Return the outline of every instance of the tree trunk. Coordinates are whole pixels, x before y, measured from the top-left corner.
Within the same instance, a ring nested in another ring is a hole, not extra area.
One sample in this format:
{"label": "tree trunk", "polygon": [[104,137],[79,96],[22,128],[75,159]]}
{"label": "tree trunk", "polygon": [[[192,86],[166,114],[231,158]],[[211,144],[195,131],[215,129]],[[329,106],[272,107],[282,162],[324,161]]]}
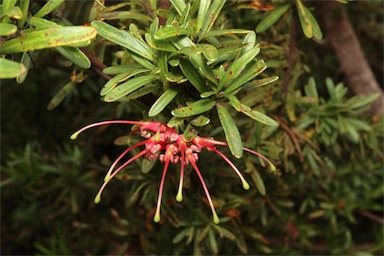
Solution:
{"label": "tree trunk", "polygon": [[349,87],[355,94],[362,95],[367,95],[375,93],[379,93],[381,97],[371,104],[370,113],[373,115],[382,115],[384,112],[384,94],[375,78],[362,50],[359,42],[350,23],[344,8],[341,3],[334,1],[318,1],[317,5],[323,19],[323,25],[325,33],[331,44],[341,65],[341,67],[349,83]]}

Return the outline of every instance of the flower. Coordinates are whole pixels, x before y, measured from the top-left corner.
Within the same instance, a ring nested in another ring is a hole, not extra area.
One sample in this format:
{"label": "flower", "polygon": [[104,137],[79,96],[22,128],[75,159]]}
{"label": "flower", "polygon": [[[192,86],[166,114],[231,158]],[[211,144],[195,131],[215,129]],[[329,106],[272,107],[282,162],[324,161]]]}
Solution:
{"label": "flower", "polygon": [[[214,223],[219,223],[219,218],[215,210],[210,194],[203,177],[197,165],[199,153],[204,149],[216,153],[228,163],[240,178],[244,189],[248,190],[250,186],[236,166],[220,151],[215,146],[228,146],[227,143],[208,138],[197,136],[189,142],[173,128],[168,127],[167,125],[159,122],[149,121],[110,120],[96,123],[88,125],[71,135],[70,139],[76,139],[79,134],[85,130],[102,125],[113,124],[123,124],[134,125],[133,130],[140,132],[140,135],[146,139],[136,144],[129,147],[120,154],[110,167],[104,179],[104,182],[95,198],[95,203],[100,202],[102,193],[109,181],[115,176],[124,168],[139,157],[144,157],[150,160],[154,160],[158,158],[164,165],[163,171],[160,183],[156,210],[154,218],[155,223],[160,221],[160,211],[162,198],[162,194],[166,175],[170,163],[177,165],[180,161],[180,178],[178,191],[175,199],[180,203],[183,199],[182,191],[185,166],[191,164],[197,175],[202,185],[212,212]],[[141,146],[145,146],[142,151],[125,162],[115,170],[115,168],[122,158],[133,149]],[[271,170],[276,170],[275,166],[264,156],[248,148],[243,148],[243,150],[258,156],[267,162],[270,166]]]}

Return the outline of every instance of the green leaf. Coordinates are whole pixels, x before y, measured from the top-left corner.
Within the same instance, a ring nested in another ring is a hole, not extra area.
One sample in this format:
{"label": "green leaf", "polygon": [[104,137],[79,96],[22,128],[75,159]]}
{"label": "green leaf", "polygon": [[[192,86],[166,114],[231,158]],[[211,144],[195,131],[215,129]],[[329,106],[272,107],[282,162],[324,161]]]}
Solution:
{"label": "green leaf", "polygon": [[15,78],[27,72],[26,68],[21,64],[17,62],[2,58],[0,58],[0,77],[1,79],[10,78]]}
{"label": "green leaf", "polygon": [[143,73],[149,71],[148,69],[138,69],[140,68],[124,72],[117,75],[108,81],[103,87],[100,92],[101,97],[102,96],[104,96],[107,94],[120,83],[138,74]]}
{"label": "green leaf", "polygon": [[310,77],[308,81],[308,85],[305,86],[304,89],[306,95],[315,99],[316,104],[318,104],[319,101],[318,92],[317,90],[315,81],[313,77]]}
{"label": "green leaf", "polygon": [[234,91],[245,84],[246,83],[253,79],[261,73],[267,68],[267,67],[263,60],[256,61],[252,61],[241,73],[238,77],[234,80],[224,89],[224,93],[228,93],[228,94]]}
{"label": "green leaf", "polygon": [[55,95],[51,100],[48,105],[47,108],[48,110],[52,110],[53,109],[60,104],[65,97],[73,90],[78,83],[74,81],[71,81],[62,87]]}
{"label": "green leaf", "polygon": [[356,109],[367,106],[368,105],[379,98],[381,94],[377,93],[373,93],[375,94],[365,95],[364,97],[360,96],[356,96],[347,101],[347,103],[351,103],[352,104],[351,107],[352,109]]}
{"label": "green leaf", "polygon": [[157,40],[162,40],[170,38],[175,37],[182,35],[187,35],[190,33],[189,30],[179,27],[164,27],[160,29],[154,34],[154,38]]}
{"label": "green leaf", "polygon": [[203,24],[198,35],[199,42],[203,37],[204,37],[207,32],[209,32],[218,16],[220,12],[226,1],[224,0],[213,0],[213,1],[207,13]]}
{"label": "green leaf", "polygon": [[213,229],[209,229],[208,231],[208,235],[209,243],[213,253],[216,254],[218,253],[218,247],[216,239],[213,231],[211,230]]}
{"label": "green leaf", "polygon": [[213,45],[209,44],[197,44],[197,46],[201,49],[204,56],[208,61],[215,61],[218,57],[218,52],[216,48]]}
{"label": "green leaf", "polygon": [[50,0],[33,16],[38,17],[43,17],[50,13],[55,9],[61,5],[65,0]]}
{"label": "green leaf", "polygon": [[250,174],[257,188],[261,195],[265,196],[266,195],[266,191],[264,183],[258,171],[254,168],[253,167],[253,171]]}
{"label": "green leaf", "polygon": [[0,14],[4,14],[7,15],[8,11],[12,9],[15,5],[17,1],[18,0],[3,0],[2,3],[2,13]]}
{"label": "green leaf", "polygon": [[183,140],[186,142],[190,142],[197,136],[198,132],[193,126],[190,122],[187,127],[184,131],[183,136]]}
{"label": "green leaf", "polygon": [[245,47],[241,49],[240,54],[241,57],[243,55],[254,48],[256,44],[256,35],[254,31],[250,31],[245,37],[242,43],[243,45],[247,45]]}
{"label": "green leaf", "polygon": [[168,41],[164,40],[156,40],[151,34],[147,33],[146,32],[145,37],[146,41],[150,47],[151,47],[158,50],[172,52],[176,52],[177,50],[173,44]]}
{"label": "green leaf", "polygon": [[226,109],[221,103],[216,103],[216,107],[219,117],[220,122],[223,128],[227,142],[228,142],[229,148],[232,154],[237,158],[241,158],[243,154],[243,147],[241,139],[240,133],[235,122]]}
{"label": "green leaf", "polygon": [[217,231],[219,233],[220,237],[225,237],[231,240],[234,240],[236,237],[233,233],[226,229],[218,225],[212,225]]}
{"label": "green leaf", "polygon": [[236,34],[247,34],[251,31],[250,30],[240,29],[223,29],[219,30],[215,30],[207,32],[205,36],[204,37],[206,38],[220,36]]}
{"label": "green leaf", "polygon": [[289,8],[290,6],[290,4],[286,4],[284,5],[278,6],[268,13],[268,15],[264,18],[263,19],[256,28],[256,32],[259,33],[264,31],[274,24]]}
{"label": "green leaf", "polygon": [[87,56],[78,48],[74,47],[61,46],[63,47],[57,47],[56,50],[65,57],[78,66],[85,69],[89,68],[91,65],[91,63]]}
{"label": "green leaf", "polygon": [[210,119],[204,116],[201,115],[191,120],[190,123],[195,126],[200,127],[205,126],[210,123]]}
{"label": "green leaf", "polygon": [[313,32],[313,36],[318,39],[322,39],[323,35],[321,30],[315,18],[310,11],[306,8],[305,9],[306,14],[309,19],[311,23]]}
{"label": "green leaf", "polygon": [[4,43],[0,49],[0,53],[4,54],[8,54],[20,52],[24,52],[41,49],[54,47],[61,46],[76,46],[78,47],[87,46],[97,33],[95,29],[91,27],[79,26],[69,26],[67,27],[60,27],[44,29],[29,32],[16,38],[10,40]]}
{"label": "green leaf", "polygon": [[155,91],[159,89],[159,88],[158,84],[148,84],[138,89],[131,93],[125,98],[127,101],[139,98],[150,93]]}
{"label": "green leaf", "polygon": [[155,102],[150,109],[148,114],[150,118],[151,117],[158,115],[177,95],[179,91],[175,86],[172,86],[163,93]]}
{"label": "green leaf", "polygon": [[243,88],[243,89],[247,89],[264,86],[274,82],[278,80],[280,78],[277,76],[271,76],[273,77],[269,77],[255,80],[246,84]]}
{"label": "green leaf", "polygon": [[132,52],[131,56],[135,61],[143,67],[152,71],[153,72],[157,71],[158,70],[160,69],[158,68],[151,63],[151,62],[146,59],[145,59],[140,56],[133,53]]}
{"label": "green leaf", "polygon": [[22,16],[18,21],[18,26],[19,28],[23,28],[25,24],[26,19],[27,19],[29,7],[30,5],[30,0],[22,0],[24,1],[19,1],[19,5],[22,15]]}
{"label": "green leaf", "polygon": [[104,20],[124,20],[131,19],[129,20],[148,21],[152,21],[153,19],[147,15],[131,11],[118,11],[114,12],[102,12],[101,17]]}
{"label": "green leaf", "polygon": [[32,51],[30,52],[24,52],[21,59],[21,64],[26,68],[26,72],[23,73],[16,78],[16,82],[20,84],[24,82],[24,81],[27,76],[29,69],[30,66],[33,61],[31,58],[34,54],[34,52]]}
{"label": "green leaf", "polygon": [[297,0],[296,4],[299,16],[302,29],[304,33],[307,38],[312,38],[313,34],[313,29],[311,21],[309,17],[308,16],[308,12],[309,12],[306,7],[302,4],[301,0]]}
{"label": "green leaf", "polygon": [[195,30],[196,34],[198,34],[207,16],[206,15],[208,11],[209,7],[211,3],[211,0],[200,0],[199,8],[197,17],[196,21],[196,25]]}
{"label": "green leaf", "polygon": [[256,46],[251,50],[249,51],[233,62],[231,66],[227,69],[224,75],[219,82],[218,91],[219,91],[223,90],[221,89],[226,86],[240,75],[248,63],[252,61],[260,51],[260,47]]}
{"label": "green leaf", "polygon": [[181,59],[180,63],[180,67],[182,71],[185,76],[194,87],[201,93],[205,91],[206,89],[205,84],[206,86],[206,83],[202,76],[200,74],[193,66],[188,59]]}
{"label": "green leaf", "polygon": [[186,7],[186,4],[184,0],[170,0],[170,1],[175,8],[179,15],[182,16],[183,12]]}
{"label": "green leaf", "polygon": [[143,173],[147,173],[153,168],[156,163],[156,161],[151,161],[146,158],[143,158],[141,165],[141,170]]}
{"label": "green leaf", "polygon": [[159,79],[159,75],[144,75],[146,76],[142,76],[131,79],[128,81],[116,87],[105,96],[104,100],[107,102],[111,102],[121,98],[129,94],[143,86],[155,80]]}
{"label": "green leaf", "polygon": [[173,110],[171,112],[173,116],[178,117],[187,117],[199,114],[201,114],[210,110],[215,106],[216,102],[216,101],[209,99],[201,99],[187,106],[178,108]]}
{"label": "green leaf", "polygon": [[179,20],[179,23],[182,24],[187,23],[189,21],[190,17],[189,13],[191,8],[191,4],[189,2],[184,9],[182,14]]}
{"label": "green leaf", "polygon": [[0,36],[6,36],[11,35],[17,32],[17,28],[18,29],[16,25],[4,23],[0,23]]}
{"label": "green leaf", "polygon": [[130,51],[152,62],[155,62],[155,54],[151,47],[141,40],[137,39],[128,32],[123,30],[120,30],[104,22],[98,21],[93,21],[91,24],[97,31],[99,35],[109,40],[110,41],[115,43],[126,48]]}
{"label": "green leaf", "polygon": [[234,96],[228,96],[229,100],[231,101],[228,103],[238,111],[243,113],[253,119],[267,125],[272,126],[278,126],[278,123],[274,120],[266,115],[258,111],[253,110],[248,106],[244,104],[243,104]]}
{"label": "green leaf", "polygon": [[103,73],[108,74],[116,74],[120,73],[133,71],[137,69],[139,69],[142,67],[139,65],[128,64],[126,65],[120,65],[108,67],[104,69],[103,68]]}

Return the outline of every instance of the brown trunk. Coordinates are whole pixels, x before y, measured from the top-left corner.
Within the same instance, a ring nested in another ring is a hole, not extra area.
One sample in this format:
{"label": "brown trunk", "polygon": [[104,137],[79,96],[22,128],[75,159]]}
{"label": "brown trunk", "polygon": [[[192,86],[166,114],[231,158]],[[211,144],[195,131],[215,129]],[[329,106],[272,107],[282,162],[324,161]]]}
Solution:
{"label": "brown trunk", "polygon": [[375,93],[379,93],[380,95],[379,99],[372,103],[370,110],[372,115],[382,115],[384,112],[384,95],[382,90],[377,82],[361,48],[360,44],[349,21],[344,8],[341,4],[335,1],[318,1],[317,5],[323,19],[323,27],[325,31],[325,34],[331,43],[333,48],[349,83],[349,88],[356,94],[363,95],[367,95]]}

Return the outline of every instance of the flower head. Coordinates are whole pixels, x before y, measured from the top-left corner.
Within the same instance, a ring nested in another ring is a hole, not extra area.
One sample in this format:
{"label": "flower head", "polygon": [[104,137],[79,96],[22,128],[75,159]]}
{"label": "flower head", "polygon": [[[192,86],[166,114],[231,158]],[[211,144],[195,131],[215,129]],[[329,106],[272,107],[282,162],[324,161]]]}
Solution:
{"label": "flower head", "polygon": [[[207,138],[196,136],[192,141],[188,142],[184,140],[183,135],[178,134],[176,130],[162,123],[151,121],[144,121],[113,120],[95,123],[84,127],[72,135],[70,139],[76,139],[79,134],[83,131],[90,128],[110,124],[123,124],[134,125],[133,130],[140,133],[140,135],[146,139],[129,147],[120,154],[110,167],[104,179],[104,182],[95,198],[95,203],[100,202],[102,192],[111,179],[119,173],[123,169],[132,162],[140,157],[144,157],[151,161],[158,158],[164,165],[163,171],[160,183],[157,205],[154,219],[155,223],[160,221],[160,212],[163,188],[167,171],[170,163],[175,164],[180,163],[180,178],[178,191],[175,199],[179,202],[183,201],[182,191],[185,166],[191,164],[197,175],[202,185],[212,212],[214,223],[219,223],[219,219],[216,212],[208,189],[201,173],[197,165],[199,157],[199,153],[204,149],[215,153],[225,160],[229,164],[239,177],[243,185],[244,189],[248,190],[250,186],[237,168],[223,153],[216,148],[216,146],[228,146],[226,142],[217,141],[212,138]],[[133,149],[144,146],[142,151],[125,162],[115,170],[115,168],[122,158],[126,155]],[[248,148],[242,148],[246,151],[258,156],[267,162],[272,170],[276,170],[275,166],[264,156]]]}

